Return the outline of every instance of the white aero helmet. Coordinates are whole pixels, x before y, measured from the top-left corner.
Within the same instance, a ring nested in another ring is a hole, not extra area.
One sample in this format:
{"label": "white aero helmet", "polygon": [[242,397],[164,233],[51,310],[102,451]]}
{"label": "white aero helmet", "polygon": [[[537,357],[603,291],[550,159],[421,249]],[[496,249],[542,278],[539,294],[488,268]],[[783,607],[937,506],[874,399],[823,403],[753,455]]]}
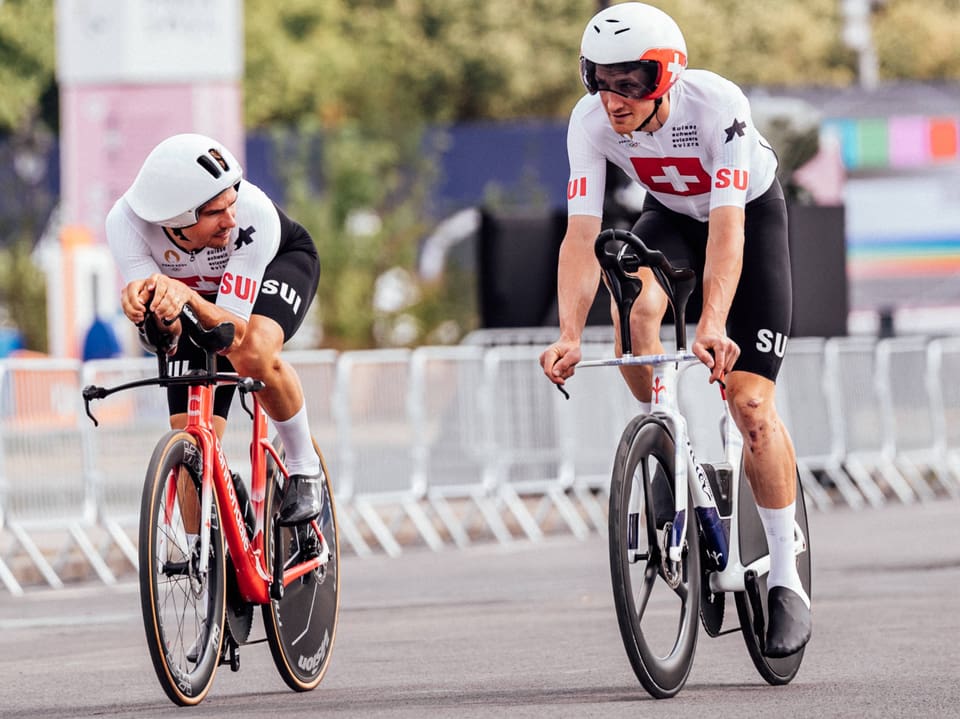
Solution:
{"label": "white aero helmet", "polygon": [[[582,38],[580,64],[582,80],[589,93],[594,94],[601,90],[614,92],[635,99],[660,99],[676,82],[687,65],[687,53],[685,41],[679,27],[671,17],[657,8],[643,3],[627,2],[606,8],[594,16],[587,25]],[[609,87],[597,79],[596,65],[611,66],[620,74],[630,77]]]}
{"label": "white aero helmet", "polygon": [[239,186],[242,176],[242,168],[234,156],[220,142],[199,134],[178,134],[163,140],[149,154],[125,197],[135,214],[147,222],[171,228],[189,227],[197,222],[199,208],[228,188]]}

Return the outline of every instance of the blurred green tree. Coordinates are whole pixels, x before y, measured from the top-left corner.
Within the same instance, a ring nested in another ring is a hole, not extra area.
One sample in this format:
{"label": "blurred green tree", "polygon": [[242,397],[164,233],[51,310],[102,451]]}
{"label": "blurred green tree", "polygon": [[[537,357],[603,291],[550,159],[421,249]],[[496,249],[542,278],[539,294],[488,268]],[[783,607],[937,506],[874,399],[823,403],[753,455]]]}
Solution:
{"label": "blurred green tree", "polygon": [[[434,171],[430,161],[433,149],[424,147],[424,128],[466,121],[565,117],[582,92],[575,67],[583,25],[600,5],[596,0],[299,0],[244,0],[245,36],[244,120],[248,129],[275,128],[286,137],[290,212],[305,223],[318,241],[324,266],[319,301],[327,343],[343,346],[422,340],[451,325],[467,330],[473,318],[463,300],[466,279],[451,272],[443,282],[423,283],[413,270],[419,240],[427,233],[425,208]],[[712,69],[745,86],[848,85],[856,81],[856,56],[842,41],[843,20],[840,0],[757,0],[748,4],[721,0],[663,0],[656,3],[676,18],[687,38],[691,66]],[[41,119],[57,130],[53,19],[55,0],[0,0],[0,133],[26,133]],[[960,0],[885,0],[878,3],[872,22],[882,80],[960,80]],[[783,157],[799,162],[809,153],[811,133],[774,125],[781,143],[795,142],[796,151],[781,147]],[[409,284],[403,303],[378,307],[371,303],[379,285]],[[307,146],[309,136],[323,138],[319,153]]]}

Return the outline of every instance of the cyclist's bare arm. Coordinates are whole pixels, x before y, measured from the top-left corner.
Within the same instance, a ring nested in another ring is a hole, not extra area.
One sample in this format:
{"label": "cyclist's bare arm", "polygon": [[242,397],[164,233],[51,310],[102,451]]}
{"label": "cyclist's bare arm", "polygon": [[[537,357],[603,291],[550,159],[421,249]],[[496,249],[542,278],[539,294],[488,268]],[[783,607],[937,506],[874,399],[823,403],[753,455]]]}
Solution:
{"label": "cyclist's bare arm", "polygon": [[739,281],[742,267],[744,240],[744,209],[734,206],[720,206],[710,212],[703,285],[703,308],[692,350],[705,365],[711,369],[710,382],[722,379],[723,375],[731,370],[740,353],[739,347],[726,334],[726,321]]}
{"label": "cyclist's bare arm", "polygon": [[574,374],[575,365],[580,361],[580,338],[596,294],[600,276],[600,269],[594,251],[594,243],[601,229],[601,218],[582,214],[569,217],[567,230],[560,248],[558,270],[558,298],[560,338],[541,354],[540,362],[547,377],[556,384],[561,385]]}

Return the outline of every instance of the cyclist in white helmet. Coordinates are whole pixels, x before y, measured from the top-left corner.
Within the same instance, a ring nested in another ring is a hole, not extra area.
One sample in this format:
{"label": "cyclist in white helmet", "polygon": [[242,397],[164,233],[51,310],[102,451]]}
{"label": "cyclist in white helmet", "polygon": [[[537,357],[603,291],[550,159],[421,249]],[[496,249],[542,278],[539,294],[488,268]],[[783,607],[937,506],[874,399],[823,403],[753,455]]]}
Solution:
{"label": "cyclist in white helmet", "polygon": [[[744,462],[771,549],[771,570],[768,578],[770,617],[766,648],[768,656],[786,656],[801,650],[811,635],[810,601],[801,584],[793,554],[796,473],[794,446],[775,408],[775,384],[790,328],[792,301],[785,201],[776,177],[777,161],[774,151],[753,125],[748,99],[735,84],[709,71],[687,69],[687,47],[680,29],[669,15],[647,4],[629,2],[611,6],[590,19],[582,37],[580,71],[587,93],[572,110],[568,131],[568,225],[560,251],[558,278],[560,337],[539,358],[548,379],[561,386],[572,374],[581,356],[580,339],[601,275],[592,245],[601,230],[607,161],[616,165],[647,191],[642,211],[632,231],[650,247],[661,250],[674,265],[696,268],[701,281],[689,307],[701,309],[693,351],[711,371],[710,382],[724,380],[732,415],[745,440]],[[645,286],[629,317],[635,354],[662,353],[658,330],[668,307],[667,299],[648,268],[639,272]],[[645,411],[650,409],[652,370],[648,367],[623,367],[624,378]],[[619,349],[619,316],[613,307],[616,343]]]}
{"label": "cyclist in white helmet", "polygon": [[[108,243],[126,284],[120,297],[124,314],[140,326],[151,311],[163,330],[178,336],[180,309],[189,303],[205,327],[231,321],[237,329],[233,343],[218,359],[219,371],[233,371],[265,381],[259,399],[276,427],[286,453],[285,463],[291,474],[281,503],[280,522],[286,525],[304,524],[318,516],[322,508],[318,482],[322,469],[312,442],[301,384],[293,368],[280,357],[283,344],[298,330],[316,293],[321,266],[314,243],[307,230],[287,217],[258,187],[242,179],[242,168],[232,153],[217,141],[199,134],[179,134],[161,141],[149,154],[130,188],[118,199],[105,220]],[[202,367],[203,353],[190,342],[178,342],[170,357],[171,368]],[[173,429],[186,426],[187,394],[185,386],[167,390]],[[231,384],[215,390],[215,425],[222,437],[234,388]]]}

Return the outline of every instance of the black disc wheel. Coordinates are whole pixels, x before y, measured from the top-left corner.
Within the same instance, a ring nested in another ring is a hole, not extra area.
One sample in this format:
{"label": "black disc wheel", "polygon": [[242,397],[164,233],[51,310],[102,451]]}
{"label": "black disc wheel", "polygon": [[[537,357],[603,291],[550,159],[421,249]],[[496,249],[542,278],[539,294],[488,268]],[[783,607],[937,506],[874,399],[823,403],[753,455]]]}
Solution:
{"label": "black disc wheel", "polygon": [[[735,600],[743,636],[751,659],[760,675],[771,685],[786,685],[796,676],[803,658],[804,650],[784,658],[771,658],[764,655],[763,650],[765,639],[757,630],[768,626],[767,603],[767,578],[765,574],[757,577],[758,602],[752,602],[747,592],[735,592]],[[739,534],[741,561],[746,565],[767,553],[766,538],[749,484],[741,472],[739,508],[740,523]],[[796,557],[797,566],[802,585],[808,596],[812,598],[811,579],[811,559],[809,529],[803,491],[797,478],[796,522],[805,547]],[[757,621],[756,603],[762,615],[762,621]]]}
{"label": "black disc wheel", "polygon": [[195,439],[184,431],[170,431],[157,445],[149,464],[142,497],[139,537],[139,576],[141,607],[147,643],[158,680],[169,698],[178,705],[195,705],[202,701],[211,687],[221,655],[224,636],[226,573],[225,552],[215,501],[211,507],[209,545],[203,562],[199,538],[201,522],[200,484],[202,457]]}
{"label": "black disc wheel", "polygon": [[688,510],[683,528],[680,557],[671,560],[667,553],[669,538],[674,529],[674,441],[666,425],[656,416],[644,416],[633,419],[623,433],[617,451],[611,485],[609,512],[609,543],[612,585],[620,632],[633,670],[644,688],[655,698],[667,698],[676,694],[686,682],[694,659],[699,625],[698,614],[701,576],[698,531],[692,513]]}
{"label": "black disc wheel", "polygon": [[324,479],[320,484],[322,511],[317,522],[323,537],[318,537],[311,525],[279,528],[279,546],[274,545],[275,522],[281,499],[280,472],[274,472],[267,482],[267,512],[265,532],[266,552],[269,567],[275,566],[275,551],[283,552],[283,568],[286,572],[309,558],[319,555],[322,565],[286,585],[281,599],[275,599],[263,607],[263,615],[268,641],[277,670],[287,685],[295,691],[310,691],[320,683],[329,665],[336,633],[340,599],[339,546],[335,508],[329,473],[321,454]]}

